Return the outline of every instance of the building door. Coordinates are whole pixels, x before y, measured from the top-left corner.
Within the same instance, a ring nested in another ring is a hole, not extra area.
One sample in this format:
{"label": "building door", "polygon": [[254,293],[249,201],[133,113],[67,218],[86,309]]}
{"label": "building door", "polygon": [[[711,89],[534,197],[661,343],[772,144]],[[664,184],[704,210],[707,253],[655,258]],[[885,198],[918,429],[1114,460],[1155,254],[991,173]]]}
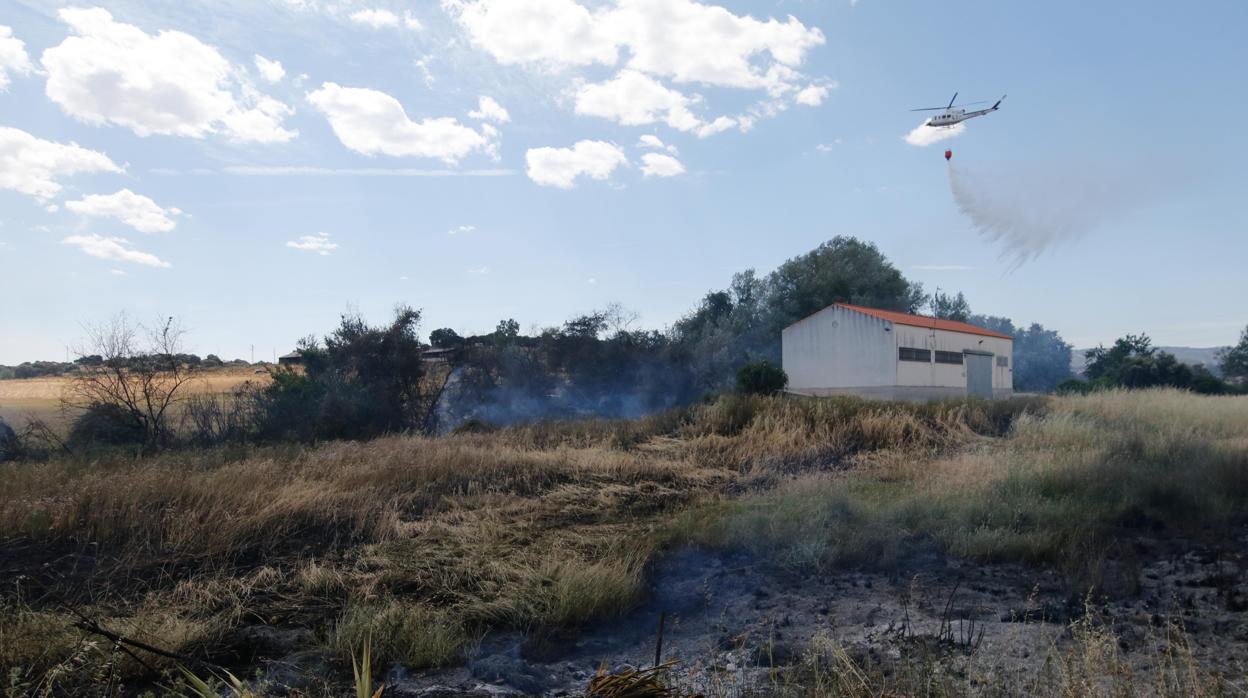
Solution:
{"label": "building door", "polygon": [[992,377],[992,355],[968,353],[964,355],[967,384],[967,395],[971,396],[993,398]]}

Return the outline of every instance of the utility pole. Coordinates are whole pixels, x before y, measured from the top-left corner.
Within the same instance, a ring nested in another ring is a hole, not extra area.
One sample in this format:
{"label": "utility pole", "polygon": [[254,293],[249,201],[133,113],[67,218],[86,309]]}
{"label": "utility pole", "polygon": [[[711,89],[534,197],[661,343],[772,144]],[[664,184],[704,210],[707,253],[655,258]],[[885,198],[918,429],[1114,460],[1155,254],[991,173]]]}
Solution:
{"label": "utility pole", "polygon": [[254,344],[250,344],[250,363],[254,364],[255,363],[254,354]]}

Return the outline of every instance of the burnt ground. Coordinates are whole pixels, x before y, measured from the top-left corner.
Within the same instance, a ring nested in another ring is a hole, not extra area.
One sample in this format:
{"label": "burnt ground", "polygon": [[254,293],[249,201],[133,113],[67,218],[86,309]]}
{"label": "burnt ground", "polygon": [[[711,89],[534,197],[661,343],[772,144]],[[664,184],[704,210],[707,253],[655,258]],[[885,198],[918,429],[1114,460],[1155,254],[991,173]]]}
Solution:
{"label": "burnt ground", "polygon": [[[469,651],[462,666],[419,673],[394,666],[386,676],[390,696],[426,696],[522,694],[562,695],[580,693],[600,666],[612,671],[653,666],[660,615],[664,615],[663,659],[678,662],[672,677],[682,687],[717,695],[767,691],[787,682],[799,672],[784,669],[801,663],[812,647],[838,645],[859,664],[890,674],[934,670],[967,686],[1015,687],[1019,691],[1059,664],[1077,623],[1113,632],[1117,658],[1136,677],[1156,670],[1160,642],[1181,626],[1193,655],[1207,671],[1232,679],[1248,675],[1248,535],[1238,536],[1238,553],[1215,552],[1195,544],[1136,539],[1128,554],[1110,557],[1102,566],[1104,592],[1076,594],[1060,574],[1021,565],[971,563],[932,553],[910,559],[896,573],[852,572],[812,574],[783,569],[746,554],[685,549],[662,557],[653,564],[648,600],[627,615],[576,632],[491,634]],[[274,663],[271,678],[291,677],[294,666]]]}
{"label": "burnt ground", "polygon": [[[385,676],[390,696],[572,695],[580,693],[600,666],[612,672],[653,666],[660,615],[664,618],[662,660],[676,662],[672,678],[684,688],[716,696],[765,691],[807,680],[794,667],[805,662],[815,647],[839,646],[859,664],[890,674],[938,670],[971,688],[981,685],[1024,687],[1055,665],[1072,641],[1072,626],[1081,622],[1113,632],[1120,661],[1137,677],[1156,670],[1160,642],[1180,626],[1194,656],[1207,671],[1234,680],[1248,676],[1248,526],[1237,533],[1235,550],[1216,550],[1196,542],[1124,532],[1123,543],[1099,565],[1097,589],[1079,592],[1058,571],[1017,564],[984,564],[947,557],[933,550],[909,556],[892,572],[842,570],[821,574],[788,569],[743,552],[682,549],[654,559],[646,599],[627,615],[579,629],[491,633],[467,651],[461,666],[424,672],[391,666]],[[316,641],[307,629],[277,625],[240,628],[240,639],[281,660],[260,660],[260,681],[267,693],[329,679],[335,672],[319,653],[305,649]],[[62,582],[96,575],[103,562],[93,555],[32,545],[9,547],[0,569],[32,571],[42,568]],[[178,570],[161,567],[127,579],[130,584],[155,584],[178,576]]]}

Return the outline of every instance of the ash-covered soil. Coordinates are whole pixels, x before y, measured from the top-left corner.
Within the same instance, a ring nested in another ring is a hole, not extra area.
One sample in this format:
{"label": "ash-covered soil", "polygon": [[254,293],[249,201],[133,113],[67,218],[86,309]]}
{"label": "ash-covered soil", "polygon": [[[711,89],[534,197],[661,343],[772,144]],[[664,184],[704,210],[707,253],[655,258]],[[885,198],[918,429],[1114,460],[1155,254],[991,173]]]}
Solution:
{"label": "ash-covered soil", "polygon": [[1173,657],[1175,636],[1207,670],[1227,677],[1248,676],[1248,581],[1245,576],[1248,537],[1240,537],[1238,554],[1215,553],[1200,546],[1136,539],[1128,553],[1108,558],[1101,567],[1101,590],[1075,594],[1059,574],[1013,564],[976,564],[933,554],[911,558],[893,574],[858,572],[811,574],[787,570],[746,554],[683,550],[660,558],[652,569],[649,599],[626,616],[574,632],[494,634],[483,639],[457,668],[424,672],[395,667],[388,673],[389,696],[413,696],[525,694],[568,695],[582,691],[600,666],[611,672],[654,665],[660,615],[664,616],[662,659],[676,662],[672,679],[684,688],[718,696],[792,689],[809,680],[812,658],[846,657],[885,676],[920,671],[939,674],[939,680],[960,682],[969,691],[1014,687],[1021,691],[1045,672],[1060,671],[1080,627],[1110,638],[1111,671],[1125,669],[1142,678]]}

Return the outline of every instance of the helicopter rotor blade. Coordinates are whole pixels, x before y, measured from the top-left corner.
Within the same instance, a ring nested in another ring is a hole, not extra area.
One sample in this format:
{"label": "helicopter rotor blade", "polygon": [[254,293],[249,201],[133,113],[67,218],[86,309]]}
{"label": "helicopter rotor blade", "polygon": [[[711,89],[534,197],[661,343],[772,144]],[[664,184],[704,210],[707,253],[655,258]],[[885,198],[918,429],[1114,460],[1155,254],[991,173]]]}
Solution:
{"label": "helicopter rotor blade", "polygon": [[958,92],[955,92],[955,93],[951,99],[951,100],[948,107],[946,107],[947,109],[952,108],[957,96],[958,96]]}
{"label": "helicopter rotor blade", "polygon": [[946,107],[934,107],[932,108],[926,108],[912,109],[909,111],[932,111],[934,110],[943,111],[947,109]]}

